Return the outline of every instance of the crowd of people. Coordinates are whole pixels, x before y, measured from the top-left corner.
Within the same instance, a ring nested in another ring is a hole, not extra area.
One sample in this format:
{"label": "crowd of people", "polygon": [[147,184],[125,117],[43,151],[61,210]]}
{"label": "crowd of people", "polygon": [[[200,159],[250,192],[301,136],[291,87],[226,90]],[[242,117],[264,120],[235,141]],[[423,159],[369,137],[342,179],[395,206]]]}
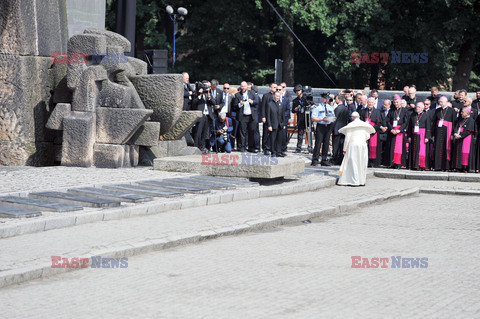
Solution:
{"label": "crowd of people", "polygon": [[[192,136],[195,144],[203,153],[214,152],[229,152],[236,150],[240,152],[262,153],[274,157],[286,157],[287,145],[286,127],[290,116],[291,108],[290,95],[287,91],[286,83],[277,84],[273,83],[270,86],[270,92],[260,97],[256,86],[250,82],[242,81],[239,88],[232,88],[229,83],[224,83],[221,90],[217,79],[199,81],[194,85],[189,82],[189,73],[183,72],[184,86],[184,110],[195,110],[202,111],[203,116],[192,129]],[[260,123],[263,123],[263,133],[260,135]]]}
{"label": "crowd of people", "polygon": [[[202,110],[203,116],[192,130],[194,144],[203,152],[230,152],[234,150],[242,152],[262,153],[275,157],[285,157],[287,149],[287,128],[291,113],[297,114],[297,146],[295,152],[301,152],[305,131],[309,126],[315,131],[315,140],[311,165],[338,165],[342,164],[345,136],[340,133],[342,128],[351,122],[353,113],[358,112],[360,120],[372,126],[375,131],[368,141],[368,166],[376,167],[408,168],[414,170],[464,171],[471,172],[480,170],[480,140],[478,127],[480,127],[480,89],[477,89],[475,100],[467,96],[467,90],[456,91],[452,100],[440,95],[438,88],[432,87],[430,96],[425,99],[418,98],[415,85],[404,86],[404,96],[394,95],[389,99],[381,100],[377,90],[371,90],[369,97],[361,91],[344,89],[335,97],[328,94],[321,94],[320,103],[313,104],[305,94],[305,87],[298,85],[294,87],[295,98],[287,91],[285,83],[271,83],[269,92],[260,97],[256,86],[249,82],[242,81],[239,88],[230,87],[229,83],[224,83],[221,90],[217,80],[198,82],[194,85],[190,84],[188,74],[184,72],[184,110]],[[260,135],[260,123],[264,124]],[[311,116],[305,117],[306,111]],[[332,155],[328,161],[328,153]]]}
{"label": "crowd of people", "polygon": [[336,164],[340,164],[342,159],[343,135],[338,136],[336,131],[347,125],[353,112],[358,112],[361,120],[375,128],[368,141],[368,165],[372,167],[382,166],[396,168],[407,168],[415,170],[458,171],[471,172],[480,171],[480,141],[478,129],[480,125],[480,118],[478,114],[480,107],[480,89],[477,89],[475,100],[467,96],[467,90],[458,90],[450,102],[446,96],[439,95],[439,90],[435,86],[431,90],[431,95],[423,100],[416,95],[416,87],[413,85],[404,87],[405,96],[395,95],[391,99],[379,100],[377,90],[372,90],[370,97],[352,90],[344,90],[335,98],[336,102],[333,106],[337,119],[336,123],[330,124],[333,137],[333,159]]}

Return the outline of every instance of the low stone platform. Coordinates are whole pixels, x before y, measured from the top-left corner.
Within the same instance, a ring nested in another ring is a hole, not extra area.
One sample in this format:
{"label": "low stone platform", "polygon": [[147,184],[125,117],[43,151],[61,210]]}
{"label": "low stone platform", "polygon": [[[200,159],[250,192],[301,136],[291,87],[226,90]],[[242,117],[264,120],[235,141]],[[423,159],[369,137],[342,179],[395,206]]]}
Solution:
{"label": "low stone platform", "polygon": [[415,171],[403,169],[399,170],[395,169],[375,169],[374,174],[375,177],[395,179],[429,180],[448,181],[469,182],[480,182],[480,174],[476,173],[466,173],[450,172],[428,171]]}
{"label": "low stone platform", "polygon": [[154,169],[158,170],[174,172],[195,173],[205,175],[217,176],[271,179],[302,173],[305,171],[305,162],[303,158],[293,157],[280,158],[248,153],[226,153],[224,154],[208,154],[160,158],[155,159],[153,165]]}

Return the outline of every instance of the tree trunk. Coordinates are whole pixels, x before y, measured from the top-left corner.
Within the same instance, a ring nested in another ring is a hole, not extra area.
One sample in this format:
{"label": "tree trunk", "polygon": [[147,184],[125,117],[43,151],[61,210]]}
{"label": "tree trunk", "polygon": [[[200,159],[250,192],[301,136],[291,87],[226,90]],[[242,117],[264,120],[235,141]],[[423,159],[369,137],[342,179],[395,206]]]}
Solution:
{"label": "tree trunk", "polygon": [[475,51],[472,45],[472,40],[468,39],[462,44],[460,48],[459,57],[456,68],[455,73],[453,77],[452,88],[453,91],[464,89],[468,90],[469,83],[471,71],[473,66],[475,55]]}
{"label": "tree trunk", "polygon": [[[286,34],[283,39],[282,43],[283,67],[283,81],[286,82],[287,86],[294,86],[294,38],[290,31],[286,29]],[[291,17],[286,16],[286,21],[287,23],[293,31],[293,25]]]}

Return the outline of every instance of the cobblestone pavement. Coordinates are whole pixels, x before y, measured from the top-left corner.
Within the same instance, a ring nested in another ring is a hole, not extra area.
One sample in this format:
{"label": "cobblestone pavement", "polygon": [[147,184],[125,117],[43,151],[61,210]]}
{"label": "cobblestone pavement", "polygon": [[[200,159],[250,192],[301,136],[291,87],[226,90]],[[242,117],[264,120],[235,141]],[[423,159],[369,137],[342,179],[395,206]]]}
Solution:
{"label": "cobblestone pavement", "polygon": [[[225,238],[129,258],[127,269],[88,269],[0,289],[1,307],[0,318],[62,318],[85,315],[101,318],[362,318],[478,318],[480,314],[480,290],[477,277],[480,218],[477,205],[472,205],[472,199],[464,196],[421,195],[412,198],[397,200],[345,214],[291,227],[275,228],[270,231]],[[428,268],[400,269],[352,269],[351,256],[374,257],[428,257]]]}

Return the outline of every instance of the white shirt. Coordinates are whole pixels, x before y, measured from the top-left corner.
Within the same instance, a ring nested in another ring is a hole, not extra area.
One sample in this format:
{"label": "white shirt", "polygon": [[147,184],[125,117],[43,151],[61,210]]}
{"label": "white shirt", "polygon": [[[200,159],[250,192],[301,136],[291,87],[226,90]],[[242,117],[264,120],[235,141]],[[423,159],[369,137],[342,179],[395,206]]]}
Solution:
{"label": "white shirt", "polygon": [[[244,101],[243,108],[243,114],[246,115],[251,115],[252,113],[250,103],[248,102],[248,91],[244,92],[246,93],[242,93],[243,99],[245,102]],[[241,107],[241,104],[238,106]],[[247,101],[245,101],[246,99]]]}

